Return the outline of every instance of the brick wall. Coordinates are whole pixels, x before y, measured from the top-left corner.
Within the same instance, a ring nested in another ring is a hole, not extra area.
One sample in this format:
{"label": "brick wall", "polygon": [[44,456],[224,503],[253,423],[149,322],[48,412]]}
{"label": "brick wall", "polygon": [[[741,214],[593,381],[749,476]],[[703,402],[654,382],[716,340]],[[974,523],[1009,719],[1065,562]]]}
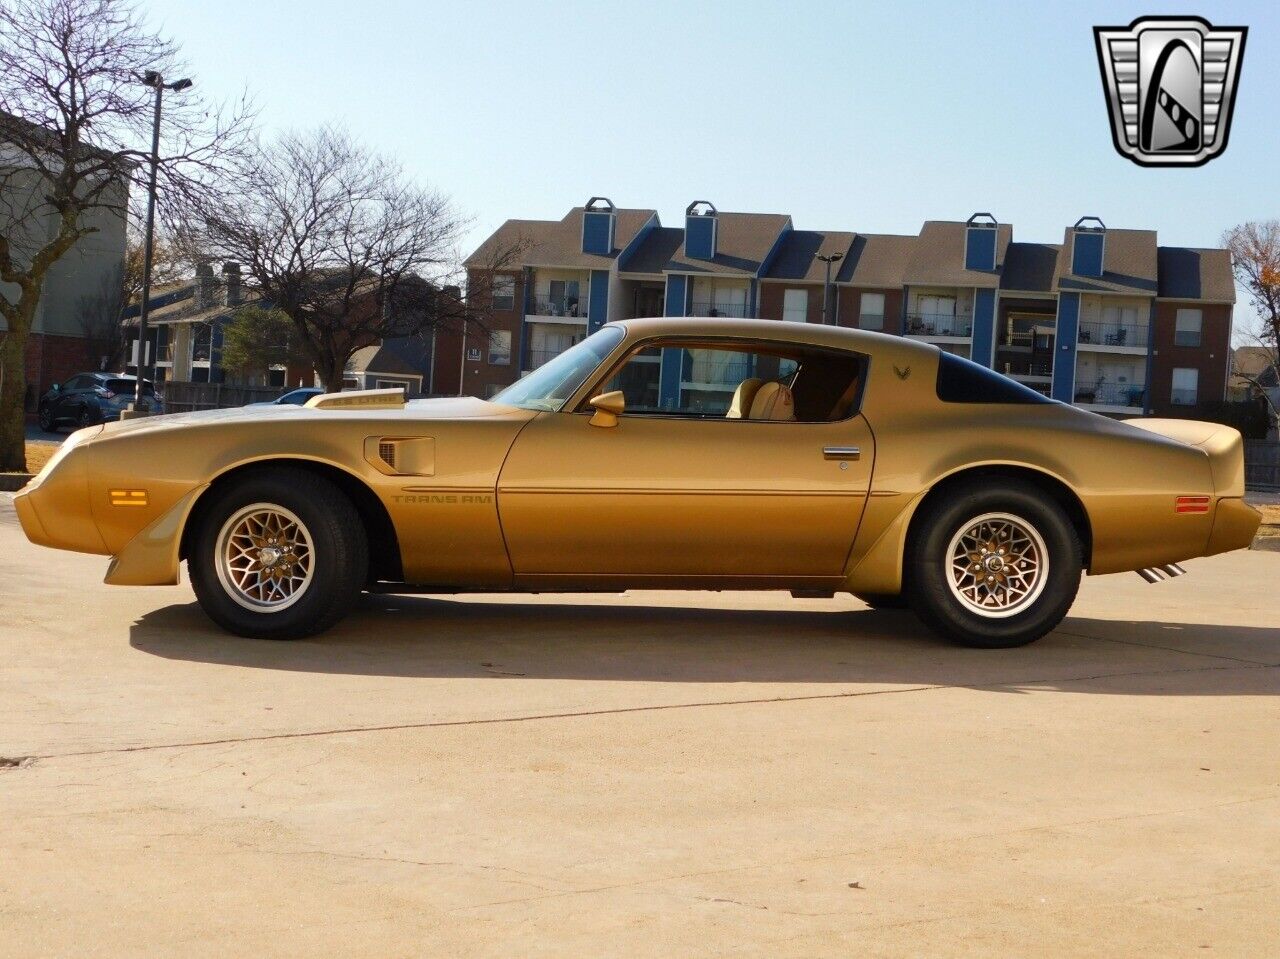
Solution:
{"label": "brick wall", "polygon": [[[1153,334],[1154,350],[1149,388],[1153,415],[1187,413],[1187,407],[1174,407],[1171,401],[1173,368],[1194,368],[1198,370],[1198,402],[1219,401],[1225,398],[1227,368],[1229,355],[1232,309],[1231,305],[1173,301],[1157,301]],[[1201,344],[1197,347],[1175,345],[1176,316],[1178,308],[1195,308],[1202,310]]]}
{"label": "brick wall", "polygon": [[85,342],[82,337],[40,333],[31,333],[27,340],[25,356],[25,368],[27,384],[26,412],[34,417],[36,400],[54,384],[64,382],[75,374],[91,371],[93,367],[88,363]]}
{"label": "brick wall", "polygon": [[468,359],[464,364],[462,337],[458,331],[439,331],[436,336],[432,390],[436,395],[457,395],[459,391],[459,371],[463,373],[462,394],[486,398],[495,387],[507,386],[520,376],[520,333],[523,320],[524,284],[521,273],[511,273],[515,281],[514,306],[509,310],[487,310],[484,322],[489,329],[509,331],[511,339],[510,364],[489,364],[489,333],[473,330],[467,335],[466,349],[470,352],[479,351],[479,361]]}
{"label": "brick wall", "polygon": [[863,293],[875,293],[884,295],[883,320],[883,332],[898,334],[901,329],[903,291],[899,288],[891,289],[863,290],[851,287],[841,287],[839,291],[839,299],[836,324],[843,327],[858,328],[861,311],[861,302]]}

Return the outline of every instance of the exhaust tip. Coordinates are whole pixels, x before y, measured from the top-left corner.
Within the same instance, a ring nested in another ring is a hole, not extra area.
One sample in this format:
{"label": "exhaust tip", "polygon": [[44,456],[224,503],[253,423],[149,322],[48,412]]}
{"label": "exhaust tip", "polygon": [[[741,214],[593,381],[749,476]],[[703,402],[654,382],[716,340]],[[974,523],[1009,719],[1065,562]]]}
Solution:
{"label": "exhaust tip", "polygon": [[1153,584],[1161,582],[1166,577],[1162,571],[1155,568],[1145,568],[1134,571],[1148,583]]}
{"label": "exhaust tip", "polygon": [[1165,574],[1171,578],[1184,575],[1186,570],[1179,565],[1180,564],[1172,563],[1161,566],[1160,568]]}

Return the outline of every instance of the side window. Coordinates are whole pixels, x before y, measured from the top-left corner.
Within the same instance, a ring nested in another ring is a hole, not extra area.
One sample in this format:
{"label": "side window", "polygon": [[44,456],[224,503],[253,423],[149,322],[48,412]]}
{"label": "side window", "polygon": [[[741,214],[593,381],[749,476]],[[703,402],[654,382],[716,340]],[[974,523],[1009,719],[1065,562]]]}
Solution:
{"label": "side window", "polygon": [[84,375],[79,375],[70,379],[63,387],[64,391],[73,391],[86,389],[91,387],[92,383],[92,378]]}
{"label": "side window", "polygon": [[686,345],[671,341],[633,352],[596,392],[622,391],[625,399],[625,415],[657,415],[686,418],[791,419],[801,422],[820,422],[845,419],[854,414],[866,361],[861,355],[788,344],[761,344]]}

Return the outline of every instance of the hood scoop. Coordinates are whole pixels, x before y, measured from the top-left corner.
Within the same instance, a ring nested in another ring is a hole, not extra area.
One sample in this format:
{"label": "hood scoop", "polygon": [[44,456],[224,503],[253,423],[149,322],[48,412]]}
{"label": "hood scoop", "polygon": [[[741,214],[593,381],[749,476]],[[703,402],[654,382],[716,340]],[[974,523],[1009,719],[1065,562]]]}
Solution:
{"label": "hood scoop", "polygon": [[313,397],[305,404],[307,408],[324,409],[403,409],[406,403],[404,390],[394,388],[343,392],[330,394],[321,394]]}

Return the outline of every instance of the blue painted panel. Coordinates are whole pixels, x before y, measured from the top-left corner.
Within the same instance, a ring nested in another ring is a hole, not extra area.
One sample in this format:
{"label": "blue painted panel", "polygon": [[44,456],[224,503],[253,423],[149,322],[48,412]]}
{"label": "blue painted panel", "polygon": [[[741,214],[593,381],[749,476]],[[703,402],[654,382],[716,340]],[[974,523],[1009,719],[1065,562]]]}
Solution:
{"label": "blue painted panel", "polygon": [[612,253],[614,238],[614,214],[606,212],[585,211],[583,215],[582,252],[593,254],[606,255]]}
{"label": "blue painted panel", "polygon": [[965,262],[965,269],[987,271],[995,269],[997,230],[992,227],[967,227],[967,236]]}
{"label": "blue painted panel", "polygon": [[1148,352],[1146,360],[1145,383],[1143,410],[1143,415],[1150,415],[1152,411],[1152,398],[1151,387],[1155,352],[1156,304],[1152,299],[1149,312],[1148,341]]}
{"label": "blue painted panel", "polygon": [[689,257],[698,259],[709,260],[714,259],[716,252],[716,218],[712,216],[686,216],[685,251]]}
{"label": "blue painted panel", "polygon": [[1074,394],[1080,302],[1080,293],[1063,292],[1059,296],[1051,392],[1052,398],[1068,403],[1073,403]]}
{"label": "blue painted panel", "polygon": [[588,317],[588,331],[593,332],[597,330],[606,322],[608,313],[608,292],[610,273],[606,270],[592,270],[590,277],[590,283]]}
{"label": "blue painted panel", "polygon": [[1072,272],[1077,275],[1100,277],[1103,271],[1104,240],[1105,234],[1098,232],[1075,232],[1073,246]]}
{"label": "blue painted panel", "polygon": [[753,278],[749,283],[746,310],[746,318],[758,318],[759,282]]}
{"label": "blue painted panel", "polygon": [[517,375],[527,370],[528,346],[531,336],[527,316],[533,311],[534,305],[533,298],[534,284],[532,280],[532,271],[527,269],[522,273],[522,300],[521,319],[517,357]]}
{"label": "blue painted panel", "polygon": [[993,368],[993,346],[995,338],[995,307],[996,297],[994,289],[977,289],[975,295],[971,349],[971,357],[973,361],[989,368]]}
{"label": "blue painted panel", "polygon": [[640,229],[624,249],[620,253],[618,259],[619,269],[626,272],[629,258],[637,251],[651,232],[660,225],[657,215],[653,214]]}
{"label": "blue painted panel", "polygon": [[[659,389],[659,404],[664,408],[675,408],[679,406],[683,351],[679,349],[670,348],[662,350]],[[664,310],[665,316],[684,316],[687,312],[687,301],[689,286],[688,277],[682,274],[669,274],[666,279],[666,288]]]}

